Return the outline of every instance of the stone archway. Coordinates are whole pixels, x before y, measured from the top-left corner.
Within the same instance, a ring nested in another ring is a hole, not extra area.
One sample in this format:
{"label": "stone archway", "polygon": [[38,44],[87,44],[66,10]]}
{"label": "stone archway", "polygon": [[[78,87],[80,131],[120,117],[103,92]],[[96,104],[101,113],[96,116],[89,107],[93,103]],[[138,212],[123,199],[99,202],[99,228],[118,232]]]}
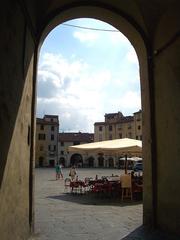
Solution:
{"label": "stone archway", "polygon": [[[26,239],[33,225],[33,179],[34,135],[36,82],[35,78],[38,52],[37,47],[40,42],[56,25],[68,20],[79,17],[92,17],[109,23],[126,35],[136,49],[140,64],[141,87],[142,92],[143,126],[144,135],[143,140],[144,145],[143,152],[143,158],[145,166],[144,196],[144,223],[151,225],[157,222],[159,227],[175,232],[179,232],[179,200],[178,188],[175,183],[179,182],[179,141],[179,68],[179,28],[179,1],[174,0],[172,5],[169,1],[143,1],[121,1],[61,1],[30,1],[5,1],[1,13],[3,21],[2,28],[1,48],[3,64],[1,75],[1,111],[1,163],[0,180],[2,192],[1,201],[1,213],[3,217],[0,226],[3,239],[11,239],[12,237],[8,229],[13,229],[13,237],[17,240],[19,235]],[[164,167],[168,162],[170,158],[173,159],[173,166],[167,171]],[[16,208],[16,221],[11,221],[10,217]],[[168,218],[164,218],[164,209],[168,209]],[[20,228],[17,223],[23,221],[24,229]],[[29,201],[23,198],[29,194]],[[174,210],[167,205],[176,206]],[[174,141],[165,141],[172,138]],[[16,166],[21,166],[22,171]],[[24,199],[23,204],[19,199]],[[29,209],[29,217],[26,210]],[[20,147],[19,140],[22,142]]]}
{"label": "stone archway", "polygon": [[[145,152],[144,159],[148,156],[148,159],[151,159],[151,145],[149,141],[151,137],[151,128],[149,120],[150,118],[149,92],[148,71],[148,65],[147,58],[149,46],[147,48],[147,42],[146,35],[139,25],[131,18],[125,15],[121,11],[119,12],[114,9],[109,8],[109,5],[93,4],[85,5],[83,3],[78,6],[68,6],[64,9],[61,9],[61,13],[59,16],[58,11],[56,16],[50,16],[50,18],[47,25],[42,26],[43,31],[42,34],[40,32],[40,45],[44,38],[53,28],[59,24],[71,19],[81,17],[88,17],[95,18],[108,23],[115,27],[125,35],[130,41],[134,47],[138,56],[140,66],[144,66],[140,70],[141,88],[143,88],[142,97],[142,106],[144,122],[147,124],[146,129],[146,135],[143,139],[144,143],[144,148]],[[153,198],[152,190],[150,187],[149,195],[148,196],[146,204],[148,211],[153,208],[151,200]],[[98,161],[98,167],[104,167],[104,157],[99,156]],[[147,183],[151,186],[151,179],[148,179]],[[149,171],[151,171],[151,160],[149,166]],[[144,193],[144,201],[146,201],[146,196]],[[143,209],[146,210],[145,204]],[[76,163],[72,160],[72,164]]]}
{"label": "stone archway", "polygon": [[88,167],[94,167],[94,161],[95,161],[94,157],[90,156],[87,160],[88,164]]}
{"label": "stone archway", "polygon": [[70,159],[70,165],[72,166],[79,167],[83,167],[83,160],[82,155],[76,153],[72,155]]}
{"label": "stone archway", "polygon": [[109,167],[112,168],[114,167],[114,160],[111,156],[108,160]]}
{"label": "stone archway", "polygon": [[144,214],[143,218],[144,222],[150,222],[154,223],[154,219],[155,215],[154,210],[154,204],[153,199],[156,186],[154,182],[152,185],[152,175],[155,175],[155,169],[152,167],[153,163],[152,159],[155,154],[155,144],[152,144],[152,139],[154,139],[154,119],[152,115],[151,115],[154,110],[154,105],[150,104],[150,100],[153,96],[152,95],[153,88],[152,81],[153,83],[152,60],[152,47],[145,30],[133,17],[126,12],[113,8],[110,4],[104,3],[102,4],[95,1],[91,1],[86,4],[80,3],[68,4],[61,8],[59,15],[58,9],[54,15],[48,15],[47,20],[43,24],[41,30],[42,30],[39,34],[39,41],[41,46],[42,41],[53,28],[62,23],[68,20],[84,17],[94,18],[108,23],[116,28],[125,35],[132,44],[137,54],[139,62],[140,70],[140,77],[141,89],[144,89],[141,92],[142,107],[143,119],[143,129],[145,130],[146,134],[143,135],[143,156],[144,162],[147,162],[144,172],[146,176],[146,180],[144,184],[148,186],[143,189],[148,189],[148,192],[145,190],[143,198],[144,208]]}
{"label": "stone archway", "polygon": [[98,159],[98,167],[104,167],[104,157],[103,156],[99,156]]}

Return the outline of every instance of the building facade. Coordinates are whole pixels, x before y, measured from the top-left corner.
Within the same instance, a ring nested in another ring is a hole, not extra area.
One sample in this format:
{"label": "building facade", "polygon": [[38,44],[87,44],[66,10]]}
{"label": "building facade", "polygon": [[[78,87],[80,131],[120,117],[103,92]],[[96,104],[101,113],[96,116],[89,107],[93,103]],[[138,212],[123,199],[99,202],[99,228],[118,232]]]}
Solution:
{"label": "building facade", "polygon": [[94,140],[95,142],[100,141],[110,140],[122,138],[130,138],[140,140],[142,140],[142,112],[140,109],[139,111],[134,113],[133,116],[124,116],[121,112],[105,114],[105,121],[103,122],[96,122],[94,125]]}
{"label": "building facade", "polygon": [[35,166],[38,167],[53,167],[57,161],[58,159],[58,142],[59,124],[59,120],[57,115],[44,115],[44,117],[42,118],[37,118],[36,121],[36,141]]}
{"label": "building facade", "polygon": [[83,167],[84,165],[83,157],[79,154],[78,153],[73,154],[69,153],[68,148],[69,146],[82,144],[86,143],[90,143],[94,141],[94,134],[90,133],[72,132],[74,133],[59,133],[58,140],[58,159],[61,164],[63,164],[63,166],[68,167],[72,165],[76,165],[80,167]]}

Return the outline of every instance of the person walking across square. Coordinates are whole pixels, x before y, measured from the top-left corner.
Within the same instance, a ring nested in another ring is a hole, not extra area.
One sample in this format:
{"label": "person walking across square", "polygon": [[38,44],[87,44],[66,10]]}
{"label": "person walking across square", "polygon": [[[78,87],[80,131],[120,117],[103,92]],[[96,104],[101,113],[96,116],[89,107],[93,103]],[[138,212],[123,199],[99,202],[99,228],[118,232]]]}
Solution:
{"label": "person walking across square", "polygon": [[56,179],[57,181],[60,177],[60,165],[57,163],[55,167],[56,175]]}
{"label": "person walking across square", "polygon": [[74,166],[72,166],[70,170],[69,175],[70,176],[72,181],[76,180],[75,179],[76,174],[76,170]]}

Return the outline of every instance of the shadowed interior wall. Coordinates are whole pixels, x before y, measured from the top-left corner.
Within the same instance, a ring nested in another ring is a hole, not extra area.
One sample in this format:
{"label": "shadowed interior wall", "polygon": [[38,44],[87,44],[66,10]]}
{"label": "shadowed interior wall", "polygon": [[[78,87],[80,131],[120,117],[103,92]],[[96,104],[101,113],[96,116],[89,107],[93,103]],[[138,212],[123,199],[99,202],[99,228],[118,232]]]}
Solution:
{"label": "shadowed interior wall", "polygon": [[0,87],[0,121],[1,125],[0,136],[0,217],[0,237],[2,240],[23,239],[27,239],[30,233],[29,208],[29,177],[30,155],[31,127],[32,96],[33,60],[34,44],[20,5],[15,1],[5,1],[0,11],[1,19],[1,27],[0,50],[1,54]]}
{"label": "shadowed interior wall", "polygon": [[155,38],[154,48],[155,52],[154,61],[155,91],[156,132],[157,140],[157,225],[165,230],[167,230],[180,233],[180,189],[179,185],[180,181],[180,171],[179,173],[180,165],[180,17],[179,12],[180,8],[180,4],[176,5],[172,5],[165,14],[164,14],[159,22]]}

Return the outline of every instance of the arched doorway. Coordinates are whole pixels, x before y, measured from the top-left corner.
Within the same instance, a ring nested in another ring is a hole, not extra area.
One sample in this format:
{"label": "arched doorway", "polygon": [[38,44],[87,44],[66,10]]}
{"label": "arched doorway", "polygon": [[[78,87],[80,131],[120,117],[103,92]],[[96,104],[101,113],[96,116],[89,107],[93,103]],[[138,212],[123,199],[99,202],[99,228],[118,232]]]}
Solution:
{"label": "arched doorway", "polygon": [[109,167],[113,168],[114,166],[114,160],[111,156],[108,160],[109,164]]}
{"label": "arched doorway", "polygon": [[[52,21],[50,25],[45,26],[44,31],[42,35],[42,40],[46,35],[47,33],[57,25],[67,20],[72,19],[76,17],[89,17],[98,19],[109,23],[113,26],[120,30],[124,35],[126,35],[136,49],[140,62],[143,63],[147,56],[146,53],[146,49],[144,36],[144,32],[137,28],[137,24],[133,25],[133,20],[132,22],[125,18],[124,18],[123,14],[115,12],[111,9],[105,7],[97,6],[83,6],[83,3],[82,6],[78,6],[78,10],[76,7],[71,8],[71,7],[64,10],[63,15],[62,13],[59,20],[58,14]],[[140,69],[141,80],[142,88],[147,90],[147,94],[142,93],[142,105],[144,106],[149,104],[147,96],[149,93],[148,85],[147,78],[148,80],[147,73],[147,64],[143,64],[144,67]],[[98,167],[104,167],[104,157],[99,155],[98,160]],[[151,156],[151,147],[149,143],[146,144],[147,149],[146,154]],[[146,141],[150,136],[150,131],[151,129],[149,125],[149,130],[147,134],[143,140]],[[145,112],[144,117],[149,120],[149,112]],[[78,160],[76,161],[71,159],[71,164],[75,164]],[[71,16],[70,18],[66,16],[66,10],[69,16]],[[107,16],[111,16],[110,18]],[[118,17],[118,22],[117,20]]]}
{"label": "arched doorway", "polygon": [[88,163],[88,167],[94,167],[94,158],[92,156],[87,159]]}
{"label": "arched doorway", "polygon": [[71,157],[70,162],[71,166],[82,167],[83,167],[83,159],[81,155],[79,154],[73,154]]}
{"label": "arched doorway", "polygon": [[[39,40],[40,46],[45,38],[49,32],[59,24],[72,19],[85,17],[97,19],[106,22],[110,24],[116,28],[126,36],[132,44],[136,51],[138,57],[140,68],[140,73],[141,89],[143,89],[141,95],[144,126],[144,130],[146,130],[146,133],[143,137],[143,158],[145,162],[148,158],[148,169],[153,171],[152,165],[153,145],[149,139],[153,139],[151,131],[152,130],[151,113],[152,109],[152,105],[150,105],[150,99],[151,97],[150,92],[149,79],[152,75],[150,77],[149,70],[152,66],[151,64],[152,58],[148,56],[152,56],[151,47],[147,39],[146,33],[142,26],[137,22],[135,21],[133,17],[125,12],[112,7],[111,4],[103,3],[103,4],[95,2],[90,3],[86,4],[82,2],[79,3],[74,3],[73,6],[68,4],[61,9],[60,14],[57,10],[54,15],[49,15],[46,23],[42,26]],[[147,195],[147,212],[150,208],[153,213],[152,199],[153,193],[152,188],[153,190],[151,175],[148,174],[148,179],[146,182],[149,187],[150,191]],[[146,194],[144,194],[144,201],[146,201]],[[146,171],[146,168],[143,169]]]}
{"label": "arched doorway", "polygon": [[103,156],[99,156],[98,159],[98,167],[104,167],[104,157]]}

